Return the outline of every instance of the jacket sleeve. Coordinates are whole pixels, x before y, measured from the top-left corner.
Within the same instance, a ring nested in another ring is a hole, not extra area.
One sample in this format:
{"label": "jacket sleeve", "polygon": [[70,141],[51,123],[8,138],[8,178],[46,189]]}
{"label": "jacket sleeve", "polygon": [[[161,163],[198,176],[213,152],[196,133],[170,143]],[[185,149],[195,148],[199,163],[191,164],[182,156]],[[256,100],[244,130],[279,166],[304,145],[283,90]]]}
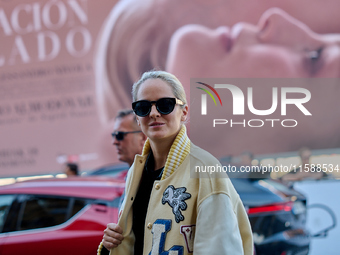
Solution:
{"label": "jacket sleeve", "polygon": [[[235,213],[230,199],[228,195],[222,193],[211,195],[207,198],[199,205],[196,226],[196,231],[194,245],[194,255],[207,255],[205,254],[214,255],[248,255],[252,254],[252,247],[248,247],[246,252],[244,251],[244,247],[239,226],[238,219]],[[251,236],[251,231],[249,227],[249,233]]]}

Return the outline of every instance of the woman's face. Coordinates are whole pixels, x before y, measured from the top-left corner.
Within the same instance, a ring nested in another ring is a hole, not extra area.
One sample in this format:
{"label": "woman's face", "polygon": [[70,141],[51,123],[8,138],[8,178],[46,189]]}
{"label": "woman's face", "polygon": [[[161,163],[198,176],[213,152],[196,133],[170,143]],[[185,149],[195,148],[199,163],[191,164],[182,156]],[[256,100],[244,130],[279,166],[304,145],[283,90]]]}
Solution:
{"label": "woman's face", "polygon": [[[157,110],[155,105],[153,104],[149,115],[144,117],[137,116],[137,120],[144,134],[152,141],[156,142],[154,141],[162,140],[160,141],[169,140],[170,143],[174,140],[180,129],[182,121],[185,121],[188,112],[188,108],[186,105],[183,109],[177,104],[174,109],[171,113],[166,115],[160,114]],[[140,100],[157,101],[158,99],[166,97],[175,98],[171,88],[167,83],[160,79],[149,79],[140,85],[137,95],[137,101]]]}
{"label": "woman's face", "polygon": [[280,9],[274,8],[265,12],[260,19],[257,26],[244,23],[238,23],[231,28],[225,27],[220,27],[214,30],[198,25],[188,25],[181,28],[174,33],[170,45],[167,66],[167,70],[177,76],[182,82],[187,83],[190,77],[207,77],[258,78],[262,77],[269,78],[326,77],[339,77],[340,69],[340,36],[332,35],[320,35],[313,32],[305,25]]}

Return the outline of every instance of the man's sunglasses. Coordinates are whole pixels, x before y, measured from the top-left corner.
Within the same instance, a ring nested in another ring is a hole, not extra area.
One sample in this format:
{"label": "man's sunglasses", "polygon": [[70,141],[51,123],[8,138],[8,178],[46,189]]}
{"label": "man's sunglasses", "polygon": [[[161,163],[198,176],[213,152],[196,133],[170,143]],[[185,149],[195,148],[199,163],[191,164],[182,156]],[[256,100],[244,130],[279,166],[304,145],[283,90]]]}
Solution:
{"label": "man's sunglasses", "polygon": [[118,131],[116,132],[114,132],[111,134],[113,138],[114,138],[118,141],[122,141],[123,140],[125,135],[127,134],[134,133],[139,133],[143,131],[130,131],[126,132]]}
{"label": "man's sunglasses", "polygon": [[133,102],[132,104],[132,108],[136,115],[141,116],[139,117],[144,117],[150,114],[152,105],[155,104],[156,106],[157,111],[161,114],[166,115],[171,113],[174,109],[176,104],[180,105],[184,105],[184,103],[180,100],[176,98],[161,98],[160,100],[154,101],[142,100]]}

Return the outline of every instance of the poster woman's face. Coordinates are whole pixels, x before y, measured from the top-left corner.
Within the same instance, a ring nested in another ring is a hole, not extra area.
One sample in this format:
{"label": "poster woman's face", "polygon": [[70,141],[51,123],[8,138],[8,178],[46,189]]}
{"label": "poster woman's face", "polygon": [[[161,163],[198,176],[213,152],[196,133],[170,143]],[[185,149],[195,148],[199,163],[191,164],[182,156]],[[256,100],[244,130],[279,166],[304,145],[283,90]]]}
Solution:
{"label": "poster woman's face", "polygon": [[307,26],[281,10],[274,8],[265,12],[256,26],[245,23],[238,23],[231,28],[225,27],[220,27],[214,30],[198,25],[188,25],[181,28],[173,35],[169,50],[167,65],[167,71],[173,73],[186,83],[190,77],[231,77],[236,78],[241,77],[250,78],[269,77],[274,78],[321,77],[340,77],[340,36],[334,35],[322,35],[314,33]]}
{"label": "poster woman's face", "polygon": [[[190,25],[181,28],[173,35],[168,55],[167,70],[177,76],[186,88],[186,93],[190,95],[190,78],[302,78],[313,77],[340,77],[340,58],[339,35],[322,35],[315,33],[304,24],[279,9],[270,9],[261,16],[257,26],[244,23],[239,23],[231,28],[221,27],[213,30],[202,26]],[[240,152],[246,148],[255,153],[269,153],[296,150],[303,146],[309,146],[315,148],[339,147],[339,122],[333,118],[336,114],[323,114],[337,108],[329,98],[340,93],[338,84],[324,82],[325,86],[312,86],[312,94],[319,96],[309,107],[313,113],[313,119],[309,119],[310,122],[300,121],[298,126],[291,130],[284,130],[268,127],[252,130],[248,133],[242,129],[223,129],[228,131],[225,136],[221,136],[216,139],[201,137],[198,129],[191,129],[190,134],[193,142],[205,148],[216,156],[222,152]],[[211,123],[203,122],[200,125],[201,130],[212,130]],[[256,90],[259,95],[267,93],[265,87],[257,87]],[[229,120],[235,117],[231,114],[225,114],[221,117]],[[299,112],[288,115],[293,119],[298,118]],[[248,116],[244,118],[252,119],[254,115]],[[218,139],[220,146],[215,145]],[[321,79],[333,81],[333,79]],[[194,121],[193,114],[191,120]]]}

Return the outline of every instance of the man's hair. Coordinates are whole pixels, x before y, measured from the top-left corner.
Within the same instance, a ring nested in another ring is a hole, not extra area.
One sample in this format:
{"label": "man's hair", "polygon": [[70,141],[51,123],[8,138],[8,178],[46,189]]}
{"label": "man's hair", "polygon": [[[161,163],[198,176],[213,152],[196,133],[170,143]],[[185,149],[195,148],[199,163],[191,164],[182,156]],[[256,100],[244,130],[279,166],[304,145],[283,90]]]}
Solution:
{"label": "man's hair", "polygon": [[133,111],[132,109],[121,109],[123,110],[119,110],[115,118],[115,120],[124,118],[131,115],[133,116],[133,122],[131,123],[131,127],[135,130],[140,130],[140,126],[139,128],[137,121],[136,116]]}
{"label": "man's hair", "polygon": [[122,118],[123,118],[127,116],[132,115],[134,116],[134,120],[137,124],[137,120],[132,109],[121,109],[123,110],[119,110],[115,118],[115,119]]}
{"label": "man's hair", "polygon": [[68,163],[66,164],[69,169],[76,175],[78,175],[78,165],[74,163]]}

